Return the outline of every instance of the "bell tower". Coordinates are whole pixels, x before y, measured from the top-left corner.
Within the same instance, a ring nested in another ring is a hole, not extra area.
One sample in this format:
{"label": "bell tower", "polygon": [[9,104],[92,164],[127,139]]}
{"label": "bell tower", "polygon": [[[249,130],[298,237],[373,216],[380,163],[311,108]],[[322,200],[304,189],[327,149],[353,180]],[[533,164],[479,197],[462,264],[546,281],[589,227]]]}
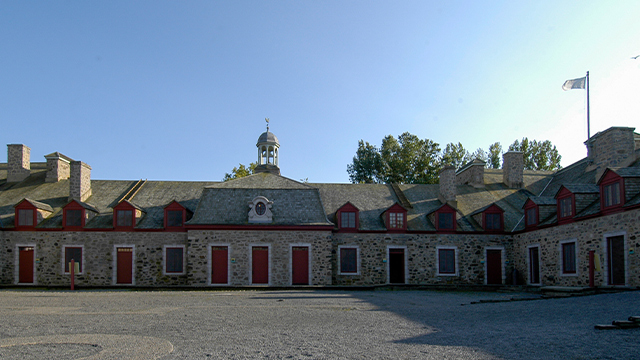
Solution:
{"label": "bell tower", "polygon": [[279,162],[279,143],[277,137],[269,131],[269,119],[265,118],[267,125],[267,131],[261,134],[256,145],[258,149],[258,164],[254,171],[255,173],[268,172],[273,174],[280,175]]}

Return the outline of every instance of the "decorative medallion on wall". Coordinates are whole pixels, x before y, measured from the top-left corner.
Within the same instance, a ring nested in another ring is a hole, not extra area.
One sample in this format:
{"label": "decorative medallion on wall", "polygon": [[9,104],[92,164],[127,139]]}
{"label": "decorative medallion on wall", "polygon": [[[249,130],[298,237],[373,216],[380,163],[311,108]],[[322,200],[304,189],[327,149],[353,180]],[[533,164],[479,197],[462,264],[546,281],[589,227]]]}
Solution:
{"label": "decorative medallion on wall", "polygon": [[250,210],[248,214],[248,223],[272,223],[272,214],[271,209],[273,202],[268,200],[265,196],[256,196],[249,204]]}

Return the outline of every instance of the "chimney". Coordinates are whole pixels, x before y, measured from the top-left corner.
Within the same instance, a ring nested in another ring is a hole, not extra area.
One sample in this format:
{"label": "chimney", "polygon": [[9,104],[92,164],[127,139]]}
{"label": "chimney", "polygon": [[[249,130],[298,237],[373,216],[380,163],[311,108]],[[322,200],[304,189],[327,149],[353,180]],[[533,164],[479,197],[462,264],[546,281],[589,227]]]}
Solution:
{"label": "chimney", "polygon": [[509,151],[503,154],[503,183],[510,188],[523,188],[523,180],[524,162],[523,153],[519,151]]}
{"label": "chimney", "polygon": [[439,195],[438,197],[441,202],[449,204],[455,208],[457,206],[456,199],[456,180],[455,167],[450,165],[446,165],[440,172],[439,177]]}
{"label": "chimney", "polygon": [[47,171],[45,179],[46,183],[57,182],[70,177],[70,165],[71,159],[57,152],[50,154],[45,156],[47,167]]}
{"label": "chimney", "polygon": [[27,178],[30,174],[30,148],[21,144],[8,144],[8,157],[7,178],[7,182],[10,183],[19,182]]}
{"label": "chimney", "polygon": [[91,167],[87,164],[80,161],[71,161],[70,166],[70,181],[69,200],[75,199],[82,202],[92,195],[91,186],[91,178],[90,180]]}
{"label": "chimney", "polygon": [[635,149],[636,151],[636,137],[634,133],[635,128],[623,127],[612,127],[608,129],[597,133],[584,143],[588,150],[588,157],[590,164],[586,170],[589,171],[596,169],[596,182],[607,168],[616,168],[628,166],[636,160]]}
{"label": "chimney", "polygon": [[475,188],[485,188],[484,177],[484,170],[486,162],[477,158],[470,163],[466,165],[456,172],[456,184],[459,185],[467,184],[472,186]]}

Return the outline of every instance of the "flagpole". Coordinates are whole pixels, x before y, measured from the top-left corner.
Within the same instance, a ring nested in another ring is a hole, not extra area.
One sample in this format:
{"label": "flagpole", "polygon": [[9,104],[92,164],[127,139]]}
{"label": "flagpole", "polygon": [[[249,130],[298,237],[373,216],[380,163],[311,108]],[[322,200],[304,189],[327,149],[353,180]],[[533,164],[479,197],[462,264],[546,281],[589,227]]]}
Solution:
{"label": "flagpole", "polygon": [[586,76],[586,83],[587,109],[587,125],[588,137],[588,141],[590,138],[590,113],[589,94],[589,71],[587,71]]}

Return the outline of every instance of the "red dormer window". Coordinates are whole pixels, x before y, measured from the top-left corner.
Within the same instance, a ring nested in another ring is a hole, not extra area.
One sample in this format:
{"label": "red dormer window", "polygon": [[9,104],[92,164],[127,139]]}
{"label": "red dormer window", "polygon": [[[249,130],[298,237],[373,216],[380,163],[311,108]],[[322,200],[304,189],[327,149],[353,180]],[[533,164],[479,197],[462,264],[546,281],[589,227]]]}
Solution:
{"label": "red dormer window", "polygon": [[447,204],[446,204],[436,210],[435,217],[435,226],[437,231],[456,231],[456,212],[454,208]]}
{"label": "red dormer window", "polygon": [[176,201],[174,201],[167,205],[164,209],[164,226],[166,230],[173,231],[178,231],[184,229],[184,224],[186,221],[186,208]]}
{"label": "red dormer window", "polygon": [[503,231],[504,227],[503,215],[504,211],[498,206],[494,204],[487,208],[483,213],[483,228],[487,231],[491,231],[495,232],[499,231]]}
{"label": "red dormer window", "polygon": [[601,210],[606,213],[614,211],[624,205],[624,183],[623,178],[618,175],[613,171],[607,169],[599,182],[600,190]]}
{"label": "red dormer window", "polygon": [[558,223],[565,223],[571,221],[575,213],[575,198],[573,193],[572,193],[566,188],[563,185],[556,195],[557,207],[557,213]]}
{"label": "red dormer window", "polygon": [[80,229],[85,226],[85,211],[84,207],[74,200],[65,206],[63,210],[63,227],[66,229]]}
{"label": "red dormer window", "polygon": [[114,207],[114,211],[113,222],[114,229],[124,231],[131,230],[135,227],[138,217],[142,215],[142,211],[130,202],[125,200],[121,202]]}
{"label": "red dormer window", "polygon": [[15,210],[14,221],[14,225],[17,230],[34,230],[38,223],[52,213],[53,209],[49,205],[25,198],[14,206]]}
{"label": "red dormer window", "polygon": [[407,217],[406,219],[407,212],[405,208],[400,205],[396,203],[396,204],[386,210],[383,214],[385,220],[387,231],[402,231],[406,230],[407,226]]}
{"label": "red dormer window", "polygon": [[16,224],[17,227],[33,227],[36,222],[35,217],[35,209],[16,209],[16,213],[17,217]]}
{"label": "red dormer window", "polygon": [[336,220],[338,224],[338,228],[343,231],[356,231],[359,227],[359,210],[354,205],[348,202],[336,211]]}
{"label": "red dormer window", "polygon": [[524,207],[525,215],[525,228],[529,228],[537,226],[539,221],[539,207],[529,198],[525,203]]}

